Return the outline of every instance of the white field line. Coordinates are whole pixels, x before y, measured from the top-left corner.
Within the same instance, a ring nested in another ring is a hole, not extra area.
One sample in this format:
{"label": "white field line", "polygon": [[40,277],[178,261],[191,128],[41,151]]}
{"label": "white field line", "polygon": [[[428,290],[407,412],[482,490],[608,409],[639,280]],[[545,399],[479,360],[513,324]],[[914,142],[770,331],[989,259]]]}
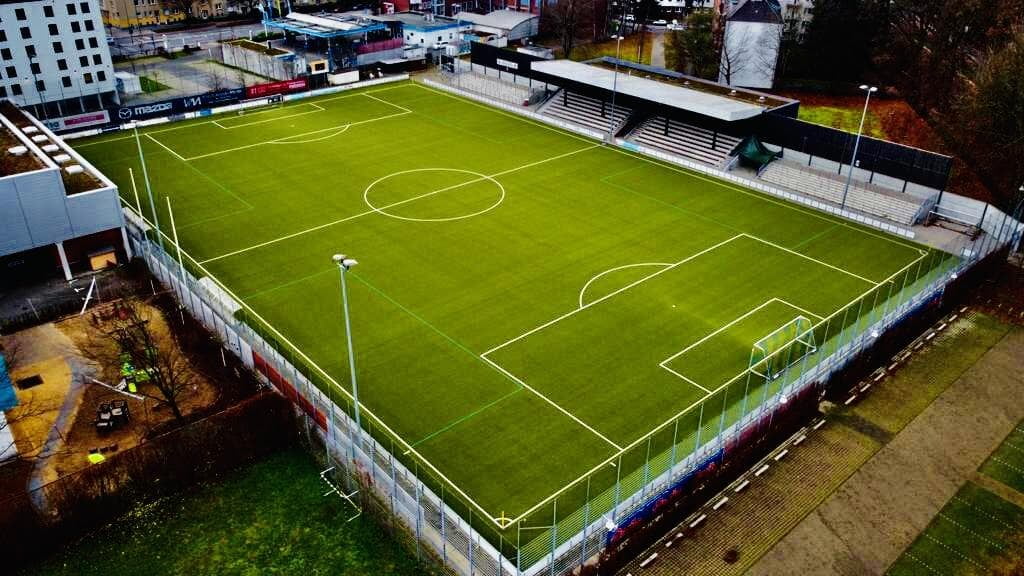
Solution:
{"label": "white field line", "polygon": [[697,402],[702,402],[711,395],[711,390],[710,390],[693,380],[679,372],[669,367],[664,365],[659,365],[664,369],[681,379],[705,392],[705,396]]}
{"label": "white field line", "polygon": [[779,298],[773,298],[776,300],[809,316],[813,317],[819,321],[824,319],[824,317],[814,313],[801,307],[795,305],[783,299]]}
{"label": "white field line", "polygon": [[179,154],[158,140],[147,133],[145,135],[148,139],[152,141],[170,153],[181,161],[185,161],[185,159]]}
{"label": "white field line", "polygon": [[711,332],[660,362],[659,366],[667,369],[666,365],[678,357],[701,345],[705,342],[757,312],[775,302],[782,302],[776,298],[772,298],[768,300],[718,328]]}
{"label": "white field line", "polygon": [[[296,103],[285,106],[285,108],[302,105],[318,105],[315,103],[322,103],[346,98],[363,97],[375,93],[413,86],[415,84],[405,83],[363,92],[347,93],[325,98],[316,98],[315,102],[296,101]],[[187,121],[171,127],[158,130],[146,131],[145,134],[156,134],[196,127],[208,124],[213,124],[225,129],[231,129],[219,124],[219,120],[228,118],[222,114],[220,118],[199,122],[191,122]],[[76,149],[105,144],[135,138],[132,135],[105,139],[73,145],[72,147]],[[268,105],[268,108],[246,114],[253,115],[280,109],[279,107]],[[373,98],[398,108],[402,107],[378,98]]]}
{"label": "white field line", "polygon": [[[705,342],[757,312],[775,302],[783,304],[800,312],[811,314],[779,298],[774,297],[761,304],[713,331],[676,353],[659,363],[660,367],[668,371],[705,391],[710,396],[712,391],[668,366],[672,361],[704,343]],[[822,317],[815,315],[820,321]]]}
{"label": "white field line", "polygon": [[616,271],[635,267],[652,266],[659,266],[664,267],[671,266],[671,263],[651,262],[644,263],[636,263],[619,266],[600,272],[588,280],[584,285],[579,294],[579,308],[584,308],[584,296],[586,291],[592,283],[605,275]]}
{"label": "white field line", "polygon": [[306,132],[294,134],[276,139],[263,141],[208,153],[182,159],[185,161],[192,161],[234,152],[268,144],[285,143],[290,139],[304,136],[308,136],[342,128],[347,128],[353,126],[384,120],[408,114],[407,112],[399,112],[397,113],[368,119]]}
{"label": "white field line", "polygon": [[362,212],[270,240],[244,248],[216,256],[202,261],[203,264],[230,257],[286,240],[375,213],[464,186],[514,172],[559,159],[595,148],[597,145],[590,146],[492,174],[485,177],[481,177],[415,196],[380,207]]}
{"label": "white field line", "polygon": [[858,279],[875,286],[881,285],[884,282],[878,282],[851,272],[839,267],[817,259],[791,249],[749,234],[743,234],[752,239],[770,246],[816,263],[842,273]]}
{"label": "white field line", "polygon": [[[873,236],[905,248],[920,250],[919,246],[909,244],[888,236],[852,226],[845,218],[828,216],[816,210],[806,208],[777,199],[769,195],[756,192],[715,179],[693,171],[626,150],[618,146],[612,146],[611,150],[656,166],[689,176],[728,189],[792,210],[835,224],[840,225],[863,234]],[[524,116],[503,110],[441,90],[436,89],[413,81],[414,85],[426,90],[512,118],[582,141],[593,142],[594,140],[544,123]]]}
{"label": "white field line", "polygon": [[[650,432],[638,438],[623,448],[623,450],[600,463],[565,485],[531,507],[512,520],[513,523],[523,520],[549,502],[588,477],[616,460],[620,455],[637,446],[653,434],[680,418],[701,404],[704,400],[698,400],[657,426],[651,428]],[[895,278],[928,256],[927,251],[921,251],[920,256],[878,284],[879,285],[891,282]],[[868,290],[848,303],[838,308],[837,311],[822,319],[814,328],[822,325],[860,300],[872,290]],[[748,372],[745,370],[709,393],[714,394],[721,390]],[[734,239],[747,234],[738,234]],[[1024,432],[1024,428],[1018,428],[1019,431]],[[878,288],[876,284],[872,289]],[[659,271],[655,275],[663,272]]]}
{"label": "white field line", "polygon": [[344,133],[349,129],[350,125],[344,125],[336,131],[320,137],[301,140],[287,140],[283,139],[275,141],[268,142],[267,145],[280,145],[303,144],[318,142],[332,138]]}
{"label": "white field line", "polygon": [[[314,370],[321,374],[324,378],[346,397],[354,401],[352,394],[338,383],[333,377],[324,370],[266,320],[234,293],[198,261],[181,248],[175,245],[176,249],[221,289],[268,329],[272,332]],[[436,468],[434,464],[417,451],[364,404],[360,403],[360,410],[376,423],[405,449],[405,454],[411,453],[428,468],[451,487],[463,498],[498,527],[503,529],[508,525],[501,522],[498,516],[494,516],[472,498],[457,484]],[[121,199],[122,203],[139,216],[151,229],[158,230],[155,225],[128,203]],[[173,241],[162,229],[158,233],[174,246]]]}
{"label": "white field line", "polygon": [[372,94],[366,93],[364,96],[401,110],[408,113],[413,113],[412,110],[405,107],[374,96]]}
{"label": "white field line", "polygon": [[[278,117],[270,118],[237,124],[233,124],[230,126],[225,126],[219,122],[214,123],[225,130],[231,130],[256,125],[283,120],[296,117],[322,112],[327,110],[314,104],[315,109],[296,113]],[[238,117],[246,117],[244,116],[237,116]],[[262,112],[252,114],[254,115]]]}
{"label": "white field line", "polygon": [[613,447],[617,450],[621,451],[622,447],[567,410],[532,387],[498,364],[489,359],[484,356],[480,358],[489,364],[515,382],[549,404],[568,417]]}
{"label": "white field line", "polygon": [[572,310],[492,348],[483,353],[485,356],[528,336],[608,299],[648,280],[666,272],[744,236],[742,233],[706,248],[684,259],[663,268],[591,302],[587,303],[583,306]]}

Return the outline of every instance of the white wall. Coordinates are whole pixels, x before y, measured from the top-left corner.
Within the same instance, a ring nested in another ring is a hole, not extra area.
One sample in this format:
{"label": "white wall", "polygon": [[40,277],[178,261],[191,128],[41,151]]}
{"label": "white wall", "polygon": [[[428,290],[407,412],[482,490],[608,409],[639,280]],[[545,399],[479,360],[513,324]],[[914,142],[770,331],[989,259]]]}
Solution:
{"label": "white wall", "polygon": [[[76,97],[107,93],[116,90],[113,66],[97,0],[42,0],[33,2],[0,3],[0,30],[4,31],[0,39],[0,97],[5,96],[21,106]],[[36,80],[42,81],[45,89],[40,92],[36,89]],[[35,57],[30,56],[29,45],[34,49]],[[32,67],[33,62],[39,66],[35,72]],[[60,53],[53,43],[59,43]]]}
{"label": "white wall", "polygon": [[726,24],[723,49],[721,57],[719,82],[741,87],[763,89],[772,87],[777,63],[781,25],[754,22],[730,21]]}

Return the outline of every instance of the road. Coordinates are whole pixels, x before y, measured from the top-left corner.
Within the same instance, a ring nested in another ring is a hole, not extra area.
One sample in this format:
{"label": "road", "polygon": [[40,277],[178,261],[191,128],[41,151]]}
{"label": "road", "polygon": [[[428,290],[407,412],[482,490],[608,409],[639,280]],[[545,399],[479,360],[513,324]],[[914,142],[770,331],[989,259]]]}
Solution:
{"label": "road", "polygon": [[263,25],[257,21],[233,26],[206,26],[164,33],[152,28],[129,30],[112,27],[108,27],[112,56],[128,58],[155,53],[161,48],[171,51],[179,49],[185,45],[205,47],[207,43],[246,37],[264,32]]}

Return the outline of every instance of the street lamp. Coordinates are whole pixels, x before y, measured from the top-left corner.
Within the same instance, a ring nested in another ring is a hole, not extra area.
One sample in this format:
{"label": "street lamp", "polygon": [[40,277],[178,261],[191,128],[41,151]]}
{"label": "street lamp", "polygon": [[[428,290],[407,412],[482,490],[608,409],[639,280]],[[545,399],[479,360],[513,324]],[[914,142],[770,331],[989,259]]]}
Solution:
{"label": "street lamp", "polygon": [[361,433],[360,413],[354,356],[351,332],[346,280],[346,273],[358,263],[355,259],[349,258],[343,254],[335,254],[332,258],[339,268],[343,306],[346,335],[353,401],[354,420],[356,429],[352,434],[351,449],[351,457],[354,462],[356,457],[355,451],[356,439]]}
{"label": "street lamp", "polygon": [[840,209],[844,209],[852,179],[853,172],[856,165],[856,158],[870,99],[872,93],[877,92],[878,88],[873,86],[864,85],[860,85],[860,89],[866,91],[866,99],[859,126],[847,179],[844,190]]}
{"label": "street lamp", "polygon": [[613,79],[613,88],[611,102],[611,110],[609,114],[609,134],[608,139],[609,143],[614,143],[614,138],[615,104],[617,85],[617,78],[622,37],[621,32],[621,23],[620,25],[619,34],[612,36],[617,42]]}

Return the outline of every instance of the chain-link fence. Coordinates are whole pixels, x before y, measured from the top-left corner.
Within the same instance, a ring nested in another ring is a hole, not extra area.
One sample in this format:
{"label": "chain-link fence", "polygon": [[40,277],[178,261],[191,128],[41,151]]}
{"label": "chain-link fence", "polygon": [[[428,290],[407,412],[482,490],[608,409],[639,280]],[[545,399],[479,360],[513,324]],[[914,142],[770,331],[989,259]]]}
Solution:
{"label": "chain-link fence", "polygon": [[494,519],[381,421],[363,407],[362,430],[355,426],[349,393],[189,255],[175,252],[169,237],[164,235],[166,252],[151,237],[150,224],[139,214],[126,210],[130,238],[136,253],[143,256],[155,276],[165,283],[202,323],[220,336],[225,346],[292,400],[306,415],[306,431],[323,438],[328,461],[345,470],[345,481],[364,509],[385,515],[402,540],[413,546],[421,558],[431,557],[452,574],[562,574],[580,566],[623,535],[632,519],[648,510],[650,502],[668,491],[683,489],[694,476],[726,457],[727,448],[746,441],[790,399],[821,383],[874,344],[880,334],[897,325],[983,257],[1020,241],[1021,225],[1008,215],[988,206],[979,223],[984,232],[977,238],[962,236],[944,251],[922,249],[918,258],[835,313],[813,324],[814,348],[767,379],[746,371],[714,391],[709,397],[675,416],[597,467],[514,519]]}

